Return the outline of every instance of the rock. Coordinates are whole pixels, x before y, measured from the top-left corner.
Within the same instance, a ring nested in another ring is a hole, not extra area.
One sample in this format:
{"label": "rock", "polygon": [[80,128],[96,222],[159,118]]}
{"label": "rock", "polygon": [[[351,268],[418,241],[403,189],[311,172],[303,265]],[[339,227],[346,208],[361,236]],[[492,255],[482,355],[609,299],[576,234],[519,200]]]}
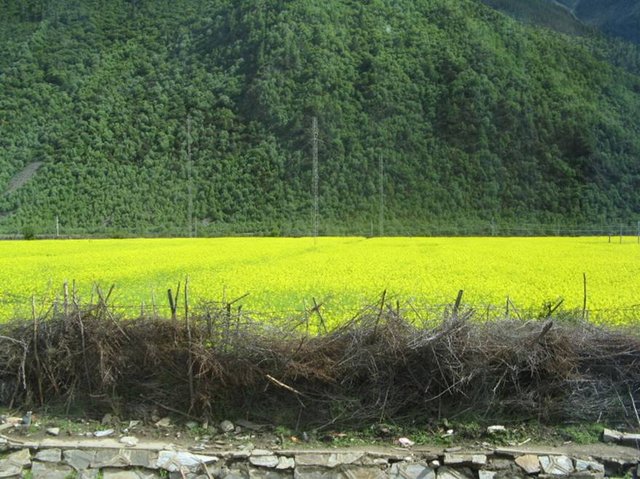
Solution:
{"label": "rock", "polygon": [[125,436],[121,438],[118,441],[128,447],[133,447],[137,445],[139,441],[139,439],[135,437],[131,436]]}
{"label": "rock", "polygon": [[580,459],[575,459],[575,467],[576,471],[580,472],[587,471],[600,472],[604,473],[605,471],[604,465],[599,463],[595,461],[584,460]]}
{"label": "rock", "polygon": [[130,457],[125,450],[109,449],[96,450],[94,459],[91,463],[91,468],[95,468],[97,469],[109,467],[113,467],[117,468],[122,467],[128,467],[132,465],[131,462]]}
{"label": "rock", "polygon": [[75,479],[98,479],[100,475],[100,471],[96,469],[85,469],[87,470],[83,470],[76,473]]}
{"label": "rock", "polygon": [[482,470],[478,471],[479,478],[477,479],[494,479],[497,474],[497,472],[495,471],[491,471]]}
{"label": "rock", "polygon": [[102,470],[103,479],[156,479],[162,477],[154,473],[148,471],[128,470],[114,469],[110,468],[106,468]]}
{"label": "rock", "polygon": [[32,466],[31,471],[33,479],[66,479],[72,475],[74,471],[70,466],[57,464],[34,462]]}
{"label": "rock", "polygon": [[474,479],[474,475],[470,470],[466,469],[455,469],[444,466],[437,470],[437,479]]}
{"label": "rock", "polygon": [[394,463],[389,470],[388,475],[390,479],[436,479],[436,474],[434,470],[426,465],[419,463],[414,464],[400,463]]}
{"label": "rock", "polygon": [[[513,462],[507,459],[496,458],[492,458],[490,462],[489,467],[493,470],[500,470],[511,469],[513,465]],[[539,469],[539,463],[537,463],[538,465],[538,471]]]}
{"label": "rock", "polygon": [[634,433],[622,433],[621,442],[626,443],[635,444],[633,445],[640,443],[640,434]]}
{"label": "rock", "polygon": [[156,422],[155,425],[156,427],[161,428],[167,428],[172,427],[171,421],[169,417],[164,417]]}
{"label": "rock", "polygon": [[540,463],[539,459],[537,455],[528,454],[520,456],[515,459],[515,463],[523,470],[528,474],[535,474],[541,472]]}
{"label": "rock", "polygon": [[113,435],[115,431],[112,429],[105,429],[107,430],[102,430],[94,432],[94,436],[98,438],[108,437],[109,436]]}
{"label": "rock", "polygon": [[605,428],[603,432],[602,438],[603,442],[607,443],[610,442],[617,442],[621,440],[622,440],[623,434],[617,431],[608,429]]}
{"label": "rock", "polygon": [[296,468],[294,472],[294,479],[346,479],[344,474],[336,474],[335,471],[329,470],[323,468],[304,467],[300,468]]}
{"label": "rock", "polygon": [[497,434],[506,432],[506,430],[505,426],[499,425],[492,425],[494,426],[489,426],[487,429],[487,433],[490,434]]}
{"label": "rock", "polygon": [[397,440],[397,441],[400,446],[405,447],[411,447],[416,444],[408,438],[404,437],[402,437]]}
{"label": "rock", "polygon": [[328,458],[326,463],[326,467],[332,468],[340,465],[344,465],[353,464],[359,461],[366,454],[363,452],[357,452],[356,451],[352,452],[332,453]]}
{"label": "rock", "polygon": [[249,459],[249,461],[252,465],[261,467],[274,468],[279,464],[279,460],[277,456],[273,455],[260,455],[256,456],[252,455]]}
{"label": "rock", "polygon": [[235,421],[236,425],[240,426],[246,429],[253,431],[258,431],[265,428],[266,426],[258,424],[256,424],[247,420],[239,419]]}
{"label": "rock", "polygon": [[220,458],[213,456],[198,455],[187,452],[171,451],[160,451],[157,462],[157,467],[172,472],[177,472],[184,468],[190,471],[194,472],[199,469],[201,464],[207,464],[217,462]]}
{"label": "rock", "polygon": [[225,420],[221,422],[219,426],[223,433],[228,433],[232,432],[236,429],[234,425],[231,421]]}
{"label": "rock", "polygon": [[101,425],[108,425],[112,423],[113,418],[111,414],[107,413],[108,414],[105,414],[101,420]]}
{"label": "rock", "polygon": [[465,454],[445,453],[444,458],[444,465],[465,465],[482,466],[486,464],[487,460],[487,456],[480,454]]}
{"label": "rock", "polygon": [[128,459],[131,465],[131,466],[140,467],[147,469],[157,469],[158,453],[153,451],[138,449],[133,450],[126,450],[122,452]]}
{"label": "rock", "polygon": [[296,464],[295,459],[291,457],[281,456],[278,459],[278,464],[276,465],[276,469],[280,470],[289,469],[294,469]]}
{"label": "rock", "polygon": [[71,466],[74,470],[79,471],[86,469],[88,469],[91,464],[94,460],[96,453],[95,451],[87,451],[74,449],[72,450],[67,450],[63,451],[63,456],[65,463]]}
{"label": "rock", "polygon": [[573,462],[569,457],[565,456],[541,456],[539,459],[543,472],[547,474],[564,476],[570,474],[574,471]]}
{"label": "rock", "polygon": [[249,449],[251,456],[268,456],[273,454],[271,451],[263,449],[256,449],[254,445],[254,447]]}
{"label": "rock", "polygon": [[222,471],[222,473],[218,476],[214,476],[216,477],[220,477],[224,479],[249,479],[249,472],[242,470],[231,469],[231,470]]}
{"label": "rock", "polygon": [[198,422],[194,421],[189,421],[185,423],[185,427],[190,430],[197,428],[199,426]]}
{"label": "rock", "polygon": [[59,436],[60,432],[60,428],[58,427],[52,427],[46,429],[46,433],[52,436]]}
{"label": "rock", "polygon": [[37,452],[34,458],[36,461],[45,462],[58,463],[62,461],[62,453],[61,449],[57,449],[45,449]]}
{"label": "rock", "polygon": [[388,477],[383,471],[378,468],[373,467],[359,466],[345,467],[337,477],[347,479],[387,479]]}
{"label": "rock", "polygon": [[31,464],[31,459],[29,449],[24,449],[10,454],[3,459],[5,460],[0,460],[0,478],[11,478],[17,476],[21,477],[23,468]]}
{"label": "rock", "polygon": [[10,454],[4,458],[4,462],[7,462],[21,467],[28,466],[31,462],[31,457],[29,449],[22,449],[18,451]]}

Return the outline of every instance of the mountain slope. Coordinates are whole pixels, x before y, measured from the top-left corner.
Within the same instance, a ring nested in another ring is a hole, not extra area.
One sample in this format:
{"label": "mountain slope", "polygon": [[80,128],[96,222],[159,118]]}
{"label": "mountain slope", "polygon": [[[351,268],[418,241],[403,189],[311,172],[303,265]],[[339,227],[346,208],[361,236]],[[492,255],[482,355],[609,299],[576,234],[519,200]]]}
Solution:
{"label": "mountain slope", "polygon": [[565,0],[560,0],[569,6],[576,16],[586,23],[597,27],[609,34],[614,35],[635,43],[640,43],[640,1],[636,0],[572,0],[570,3]]}
{"label": "mountain slope", "polygon": [[503,12],[523,22],[534,25],[545,27],[558,32],[572,35],[589,33],[591,29],[589,28],[579,19],[575,15],[568,6],[563,5],[553,0],[481,0],[484,4]]}
{"label": "mountain slope", "polygon": [[49,232],[57,215],[64,231],[127,231],[139,233],[186,233],[191,216],[199,232],[209,234],[252,232],[294,234],[311,232],[311,119],[318,117],[321,233],[365,233],[378,218],[379,162],[383,162],[386,232],[414,234],[429,232],[434,225],[467,222],[597,222],[627,220],[640,209],[640,78],[596,58],[584,42],[523,26],[474,1],[419,0],[373,1],[363,4],[345,0],[236,3],[229,0],[59,2],[22,4],[4,0],[0,31],[0,191],[6,191],[12,177],[32,162],[43,162],[36,175],[16,191],[0,196],[0,230],[13,231],[28,224]]}

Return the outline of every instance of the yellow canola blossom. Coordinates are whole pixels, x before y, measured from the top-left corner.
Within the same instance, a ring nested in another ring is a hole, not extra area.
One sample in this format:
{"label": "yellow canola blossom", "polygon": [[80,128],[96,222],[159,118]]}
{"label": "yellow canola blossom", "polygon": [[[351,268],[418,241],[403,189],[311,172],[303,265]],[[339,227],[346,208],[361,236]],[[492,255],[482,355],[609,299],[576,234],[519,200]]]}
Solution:
{"label": "yellow canola blossom", "polygon": [[464,290],[464,302],[480,312],[504,313],[507,296],[519,310],[541,312],[545,303],[555,303],[563,298],[562,310],[583,309],[583,272],[587,279],[587,305],[590,319],[615,322],[627,322],[640,316],[640,246],[635,238],[624,238],[622,243],[598,237],[560,238],[353,238],[247,238],[18,241],[0,241],[0,319],[31,314],[31,298],[35,297],[38,308],[47,308],[61,294],[63,282],[75,283],[81,301],[89,301],[96,284],[107,291],[113,283],[115,288],[111,302],[133,316],[139,312],[141,303],[159,305],[162,314],[167,314],[167,289],[174,289],[189,276],[191,302],[230,300],[249,293],[242,301],[244,310],[279,315],[297,314],[310,307],[314,298],[322,304],[327,316],[336,320],[350,317],[364,305],[375,302],[384,289],[392,299],[416,308],[435,307],[451,303],[459,290]]}

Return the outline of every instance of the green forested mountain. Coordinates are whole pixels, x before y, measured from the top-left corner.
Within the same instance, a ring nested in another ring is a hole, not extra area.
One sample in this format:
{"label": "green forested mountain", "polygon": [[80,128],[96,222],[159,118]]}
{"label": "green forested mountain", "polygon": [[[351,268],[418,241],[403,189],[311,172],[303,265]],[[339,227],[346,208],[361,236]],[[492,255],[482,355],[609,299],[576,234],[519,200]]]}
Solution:
{"label": "green forested mountain", "polygon": [[125,231],[136,233],[186,233],[191,216],[199,234],[255,233],[298,234],[311,232],[312,118],[318,119],[320,233],[367,233],[379,218],[380,163],[383,167],[385,232],[411,234],[430,232],[435,225],[541,222],[590,224],[613,221],[636,221],[640,210],[640,79],[636,72],[637,51],[625,49],[623,62],[609,58],[615,50],[599,37],[572,37],[524,25],[474,0],[321,0],[236,1],[228,0],[0,0],[0,231],[10,232],[33,226],[38,232],[52,232],[58,215],[62,232]]}
{"label": "green forested mountain", "polygon": [[635,43],[640,43],[640,0],[548,0],[565,6],[578,18],[587,24],[595,26],[605,32],[612,35],[620,37]]}

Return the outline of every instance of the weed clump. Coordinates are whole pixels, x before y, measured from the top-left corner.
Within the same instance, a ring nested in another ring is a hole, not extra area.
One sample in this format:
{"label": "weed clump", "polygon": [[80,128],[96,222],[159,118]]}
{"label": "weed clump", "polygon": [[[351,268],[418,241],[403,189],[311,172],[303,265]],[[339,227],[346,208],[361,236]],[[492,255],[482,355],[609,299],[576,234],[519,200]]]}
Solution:
{"label": "weed clump", "polygon": [[247,417],[256,420],[274,420],[283,426],[321,428],[380,423],[411,424],[472,413],[486,422],[517,419],[554,423],[570,421],[636,422],[634,400],[640,388],[640,338],[629,330],[600,327],[580,320],[564,321],[553,319],[479,321],[457,304],[438,322],[422,320],[416,311],[409,320],[400,309],[382,302],[364,309],[351,321],[320,333],[309,331],[308,317],[267,321],[226,305],[210,304],[181,318],[165,319],[143,315],[132,320],[120,317],[104,303],[54,310],[48,317],[0,324],[0,403],[10,407],[60,406],[66,411],[82,407],[98,416],[106,412],[146,420],[158,411],[208,418]]}

